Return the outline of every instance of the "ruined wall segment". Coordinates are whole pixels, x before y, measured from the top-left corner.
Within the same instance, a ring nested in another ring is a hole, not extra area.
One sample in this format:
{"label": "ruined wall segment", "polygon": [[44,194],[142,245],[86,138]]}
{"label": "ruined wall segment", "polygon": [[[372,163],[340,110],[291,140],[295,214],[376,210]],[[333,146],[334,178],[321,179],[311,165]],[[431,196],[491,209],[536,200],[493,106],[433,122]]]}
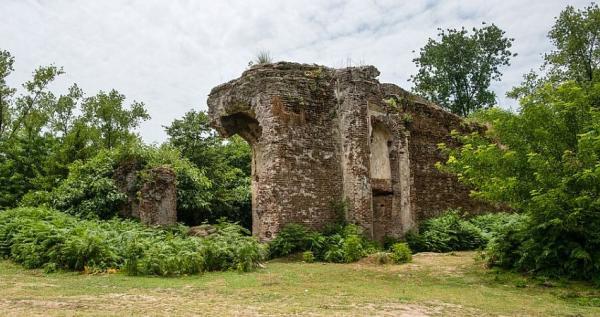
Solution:
{"label": "ruined wall segment", "polygon": [[319,230],[336,220],[337,207],[342,201],[347,204],[346,219],[363,227],[366,234],[377,239],[387,236],[400,237],[413,227],[418,220],[432,216],[450,207],[461,207],[477,211],[481,209],[481,205],[468,198],[468,190],[458,183],[454,177],[441,173],[433,165],[443,159],[436,146],[440,142],[453,143],[448,132],[453,129],[465,129],[460,118],[391,84],[382,84],[376,79],[380,72],[373,66],[332,69],[321,66],[281,62],[255,66],[244,72],[241,77],[214,88],[208,97],[209,115],[215,128],[223,137],[238,134],[248,141],[252,148],[253,233],[263,240],[271,240],[286,223],[300,223]]}
{"label": "ruined wall segment", "polygon": [[170,166],[159,166],[149,170],[147,177],[139,192],[139,207],[138,212],[140,220],[143,224],[150,225],[168,226],[176,224],[177,220],[176,202],[177,204],[176,176],[175,172]]}
{"label": "ruined wall segment", "polygon": [[455,176],[442,172],[435,168],[435,164],[446,159],[439,150],[437,144],[444,143],[450,146],[458,146],[457,141],[450,136],[452,129],[465,134],[482,128],[466,123],[463,119],[420,97],[410,93],[393,84],[381,84],[382,91],[386,98],[394,98],[397,107],[403,113],[408,114],[407,128],[410,135],[410,139],[408,149],[412,179],[411,199],[413,203],[414,212],[417,222],[433,217],[450,208],[461,208],[471,213],[476,214],[494,209],[487,204],[469,198],[469,189],[458,181]]}

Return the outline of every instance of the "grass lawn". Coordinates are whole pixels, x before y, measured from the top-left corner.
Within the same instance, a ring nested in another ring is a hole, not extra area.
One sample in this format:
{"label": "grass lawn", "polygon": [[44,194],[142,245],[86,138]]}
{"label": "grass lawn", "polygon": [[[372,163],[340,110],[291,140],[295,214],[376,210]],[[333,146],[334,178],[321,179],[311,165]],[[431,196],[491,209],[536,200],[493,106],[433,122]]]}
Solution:
{"label": "grass lawn", "polygon": [[252,273],[218,272],[179,278],[131,277],[119,273],[92,275],[77,273],[57,273],[47,274],[39,270],[27,270],[9,261],[0,261],[0,316],[60,315],[178,315],[253,316],[257,315],[370,316],[600,316],[600,290],[585,284],[527,279],[515,274],[485,269],[474,252],[459,252],[454,254],[416,254],[412,264],[379,266],[367,259],[354,264],[333,264],[272,261],[267,263],[265,268]]}

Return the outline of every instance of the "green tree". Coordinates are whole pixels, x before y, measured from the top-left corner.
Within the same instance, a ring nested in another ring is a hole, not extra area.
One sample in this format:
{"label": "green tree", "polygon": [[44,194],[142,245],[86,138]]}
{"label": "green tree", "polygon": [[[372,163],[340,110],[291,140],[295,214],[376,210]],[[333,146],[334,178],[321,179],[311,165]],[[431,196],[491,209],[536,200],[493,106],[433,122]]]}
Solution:
{"label": "green tree", "polygon": [[3,157],[0,161],[0,208],[15,206],[23,195],[39,186],[39,178],[45,174],[44,163],[48,161],[54,141],[44,130],[48,123],[50,110],[54,107],[56,100],[55,96],[46,87],[58,76],[63,73],[61,68],[52,66],[38,68],[34,71],[32,79],[23,84],[24,94],[12,101],[7,98],[3,103],[15,105],[9,109],[11,117],[10,128],[7,124],[2,142],[0,144],[0,153]]}
{"label": "green tree", "polygon": [[548,35],[555,48],[553,51],[545,55],[545,60],[550,68],[550,74],[560,80],[574,80],[582,84],[589,84],[597,81],[598,77],[598,68],[600,65],[600,9],[597,4],[593,4],[582,10],[578,10],[571,6],[567,6],[556,19],[555,23]]}
{"label": "green tree", "polygon": [[16,89],[9,87],[6,82],[6,78],[11,74],[13,70],[14,59],[8,51],[0,51],[0,140],[2,140],[5,135],[5,131],[7,130],[10,123],[10,113],[12,97],[15,93]]}
{"label": "green tree", "polygon": [[415,84],[414,91],[456,114],[466,116],[475,110],[492,106],[496,101],[496,94],[489,89],[492,80],[499,80],[501,76],[500,67],[509,65],[510,57],[514,56],[509,49],[512,45],[513,39],[505,37],[505,32],[493,24],[480,28],[473,28],[471,35],[465,28],[442,30],[438,33],[439,40],[429,39],[427,43],[420,51],[419,57],[413,60],[418,68],[417,74],[412,76],[410,80]]}
{"label": "green tree", "polygon": [[33,73],[33,78],[23,84],[23,93],[15,98],[15,89],[7,87],[6,80],[13,70],[14,59],[7,51],[0,51],[0,209],[15,206],[25,194],[43,191],[50,191],[60,183],[68,174],[68,165],[77,160],[86,160],[94,156],[101,148],[109,148],[128,143],[137,137],[132,130],[143,120],[149,117],[141,103],[134,102],[129,110],[123,108],[124,96],[112,91],[108,94],[101,92],[96,96],[84,99],[83,91],[75,84],[71,86],[66,94],[56,96],[47,88],[57,77],[64,73],[62,68],[54,66],[38,67]]}
{"label": "green tree", "polygon": [[518,114],[496,108],[477,113],[473,119],[489,127],[484,134],[475,133],[464,136],[457,136],[463,145],[458,148],[445,148],[449,158],[442,169],[456,174],[461,181],[471,186],[475,197],[509,206],[525,214],[527,220],[505,232],[491,244],[489,253],[492,264],[538,273],[588,279],[600,276],[600,217],[600,113],[597,107],[600,102],[600,84],[595,84],[586,90],[573,81],[559,85],[545,84],[520,100],[521,108]]}
{"label": "green tree", "polygon": [[150,117],[144,107],[143,103],[134,101],[127,110],[124,105],[125,96],[119,93],[115,90],[112,90],[108,93],[100,92],[95,96],[86,98],[82,106],[83,117],[89,125],[98,131],[102,143],[104,147],[110,149],[128,142],[136,138],[136,135],[131,131],[135,128],[144,120],[148,120]]}
{"label": "green tree", "polygon": [[169,137],[168,142],[180,151],[183,156],[200,168],[212,183],[211,189],[213,196],[203,212],[194,214],[199,217],[205,217],[205,219],[191,219],[187,222],[199,222],[205,220],[213,221],[221,217],[225,217],[238,222],[249,228],[251,220],[250,183],[251,163],[250,148],[247,142],[236,136],[225,140],[218,136],[210,126],[210,122],[206,113],[202,112],[190,111],[182,118],[173,121],[170,126],[164,127]]}

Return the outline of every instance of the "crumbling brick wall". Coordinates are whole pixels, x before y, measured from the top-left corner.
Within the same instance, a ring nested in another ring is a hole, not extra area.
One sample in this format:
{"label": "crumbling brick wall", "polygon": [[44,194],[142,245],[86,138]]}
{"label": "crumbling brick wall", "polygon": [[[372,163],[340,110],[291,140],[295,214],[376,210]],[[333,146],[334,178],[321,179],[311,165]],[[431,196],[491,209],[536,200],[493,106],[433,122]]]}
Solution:
{"label": "crumbling brick wall", "polygon": [[148,172],[147,178],[139,192],[139,208],[138,212],[140,220],[143,224],[152,225],[159,225],[164,226],[173,225],[177,222],[176,201],[176,175],[173,169],[167,166],[160,166],[150,169]]}
{"label": "crumbling brick wall", "polygon": [[209,113],[214,127],[224,136],[238,134],[248,141],[252,148],[253,233],[263,240],[270,240],[286,223],[300,223],[318,230],[336,220],[336,205],[347,201],[346,219],[363,227],[369,236],[378,239],[388,236],[400,237],[413,227],[418,220],[434,215],[448,208],[462,207],[472,211],[481,211],[483,205],[470,199],[466,188],[452,176],[439,172],[433,165],[443,159],[436,145],[442,142],[453,143],[448,132],[453,129],[467,129],[460,118],[391,84],[381,84],[376,78],[380,72],[372,66],[332,69],[321,66],[282,62],[252,67],[239,78],[214,88],[208,98]]}

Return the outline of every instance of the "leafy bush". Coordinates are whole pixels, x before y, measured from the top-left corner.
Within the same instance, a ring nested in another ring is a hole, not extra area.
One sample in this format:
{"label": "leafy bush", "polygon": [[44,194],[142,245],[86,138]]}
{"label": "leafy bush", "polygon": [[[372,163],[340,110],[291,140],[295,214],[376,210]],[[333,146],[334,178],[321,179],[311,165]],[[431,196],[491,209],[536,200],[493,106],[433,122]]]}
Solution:
{"label": "leafy bush", "polygon": [[169,276],[198,273],[205,270],[205,263],[203,255],[199,251],[201,248],[199,239],[192,239],[173,236],[169,236],[160,243],[154,243],[147,245],[142,257],[136,263],[135,269],[132,264],[128,268],[137,275],[152,275]]}
{"label": "leafy bush", "polygon": [[307,263],[312,263],[315,261],[315,257],[312,251],[304,251],[302,254],[302,260]]}
{"label": "leafy bush", "polygon": [[[177,214],[180,219],[189,219],[193,218],[192,214],[199,212],[205,207],[210,197],[210,182],[201,171],[186,159],[182,159],[178,151],[168,146],[155,147],[137,144],[129,147],[112,150],[103,150],[86,162],[76,161],[70,165],[68,177],[55,189],[49,194],[52,199],[54,207],[62,211],[88,219],[93,218],[108,219],[117,215],[119,209],[127,198],[125,193],[119,191],[114,179],[115,171],[119,165],[125,162],[136,162],[138,166],[138,183],[134,185],[139,191],[149,169],[163,165],[168,165],[175,171],[177,190]],[[23,205],[33,205],[37,202],[44,202],[45,197],[43,193],[39,193],[24,197]]]}
{"label": "leafy bush", "polygon": [[203,240],[203,250],[207,270],[221,270],[234,269],[240,271],[248,271],[256,267],[259,261],[267,257],[267,252],[266,248],[261,246],[254,237],[248,236],[249,232],[248,230],[236,224],[222,222],[217,225],[218,233]]}
{"label": "leafy bush", "polygon": [[366,239],[362,234],[362,230],[356,225],[335,226],[331,228],[326,232],[322,234],[297,224],[289,224],[283,228],[276,238],[269,243],[271,257],[285,256],[296,252],[311,251],[316,260],[328,262],[341,263],[355,262],[366,255],[377,251],[376,245],[372,242]]}
{"label": "leafy bush", "polygon": [[413,251],[420,252],[424,251],[443,252],[466,250],[471,250],[485,247],[487,241],[479,228],[461,217],[458,211],[451,210],[435,218],[429,219],[422,223],[419,228],[419,233],[411,232],[406,237],[408,244]]}
{"label": "leafy bush", "polygon": [[118,209],[126,200],[126,195],[119,191],[112,177],[117,162],[112,152],[104,150],[99,152],[97,155],[86,162],[76,161],[69,166],[69,172],[68,176],[52,193],[54,207],[69,214],[76,215],[86,218],[97,218],[106,219],[112,217],[117,213]]}
{"label": "leafy bush", "polygon": [[[484,131],[467,135],[454,134],[462,146],[458,148],[442,147],[448,156],[447,162],[439,165],[443,170],[458,175],[459,179],[471,187],[473,196],[495,203],[509,205],[515,210],[527,216],[527,221],[514,228],[507,228],[491,247],[491,264],[539,274],[589,280],[600,278],[600,183],[600,84],[581,85],[575,82],[543,83],[535,86],[520,99],[520,109],[517,113],[494,108],[476,114],[472,119],[489,127]],[[507,240],[514,244],[509,247]]]}
{"label": "leafy bush", "polygon": [[392,259],[394,263],[398,264],[410,262],[412,261],[412,253],[407,243],[397,243],[393,245],[392,244],[391,253],[391,259]]}
{"label": "leafy bush", "polygon": [[470,219],[469,218],[469,222],[479,229],[487,241],[491,240],[494,237],[508,225],[512,225],[524,220],[524,216],[520,214],[514,213],[505,213],[501,212],[499,213],[490,213],[476,216]]}
{"label": "leafy bush", "polygon": [[187,228],[182,225],[167,229],[149,228],[135,222],[114,219],[109,221],[93,220],[82,220],[60,212],[45,208],[18,208],[0,212],[0,256],[11,259],[29,268],[45,267],[49,270],[59,269],[101,271],[111,268],[121,269],[130,275],[153,275],[170,276],[199,273],[208,270],[229,270],[248,271],[254,269],[266,255],[264,248],[239,225],[223,222],[217,225],[217,233],[205,239],[187,236]]}
{"label": "leafy bush", "polygon": [[322,235],[299,224],[288,224],[278,233],[277,237],[270,242],[269,247],[270,255],[273,257],[279,257],[286,256],[293,253],[310,250],[314,250],[316,251],[321,249],[325,239]]}

